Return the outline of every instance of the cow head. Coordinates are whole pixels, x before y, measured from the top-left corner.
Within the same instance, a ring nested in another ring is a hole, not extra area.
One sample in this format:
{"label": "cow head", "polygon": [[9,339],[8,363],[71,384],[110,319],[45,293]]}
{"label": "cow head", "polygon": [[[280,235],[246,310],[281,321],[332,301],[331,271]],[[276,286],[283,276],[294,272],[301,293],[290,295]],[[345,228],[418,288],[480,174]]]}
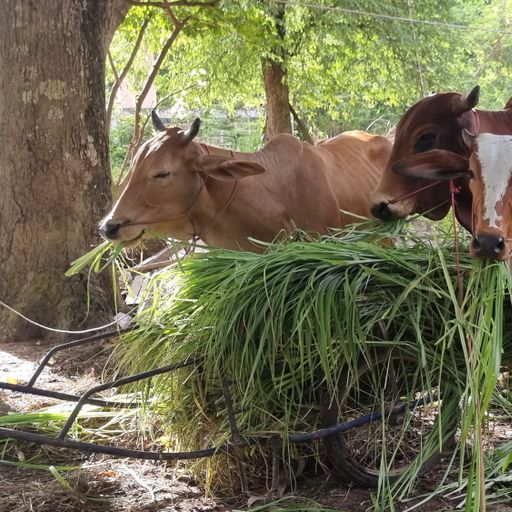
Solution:
{"label": "cow head", "polygon": [[472,150],[469,166],[474,176],[470,183],[473,199],[473,231],[474,235],[469,247],[471,255],[498,260],[505,260],[510,257],[512,250],[512,186],[510,181],[512,177],[512,135],[497,135],[486,133],[475,136],[466,131],[464,137],[466,143]]}
{"label": "cow head", "polygon": [[244,177],[264,172],[265,168],[254,162],[244,162],[229,156],[209,154],[205,146],[194,141],[200,126],[200,119],[195,119],[189,129],[184,131],[178,128],[166,128],[154,110],[151,117],[158,134],[141,146],[134,157],[127,185],[112,210],[100,223],[100,232],[108,240],[134,242],[141,238],[147,228],[165,235],[178,239],[187,240],[197,234],[194,225],[193,213],[206,203],[212,203],[205,197],[206,181],[211,178],[217,182],[231,182]]}
{"label": "cow head", "polygon": [[[405,217],[414,213],[420,213],[433,220],[438,220],[444,217],[450,208],[449,197],[450,192],[448,184],[441,180],[443,160],[453,160],[457,155],[468,156],[469,152],[462,139],[462,130],[466,128],[471,129],[473,118],[472,109],[477,105],[479,97],[479,87],[477,86],[466,96],[453,92],[435,94],[424,98],[410,108],[404,115],[397,126],[393,148],[379,185],[372,195],[372,212],[376,217],[386,220]],[[459,161],[458,165],[464,167],[464,162]],[[432,180],[440,182],[434,185]]]}

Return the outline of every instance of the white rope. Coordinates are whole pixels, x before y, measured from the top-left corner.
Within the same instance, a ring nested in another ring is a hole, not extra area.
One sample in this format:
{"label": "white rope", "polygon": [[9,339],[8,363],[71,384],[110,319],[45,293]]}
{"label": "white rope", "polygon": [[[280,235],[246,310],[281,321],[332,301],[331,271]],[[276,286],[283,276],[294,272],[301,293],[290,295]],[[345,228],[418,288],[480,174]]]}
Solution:
{"label": "white rope", "polygon": [[431,20],[423,20],[401,16],[395,16],[367,11],[363,11],[335,6],[326,6],[312,3],[300,2],[293,0],[270,0],[275,3],[284,4],[291,7],[306,7],[315,9],[335,11],[357,15],[411,23],[422,24],[437,27],[450,28],[462,30],[470,30],[506,34],[512,34],[511,30],[487,27],[474,27],[466,25],[449,23]]}
{"label": "white rope", "polygon": [[[71,331],[71,330],[58,329],[46,326],[37,322],[32,320],[10,306],[6,304],[2,301],[0,301],[0,305],[4,307],[14,313],[28,322],[45,330],[53,332],[69,334],[84,334],[102,330],[108,327],[119,324],[119,323],[124,317],[129,316],[129,313],[124,314],[124,316],[113,321],[109,323],[98,327],[82,330]],[[130,313],[134,311],[134,307],[130,312]]]}

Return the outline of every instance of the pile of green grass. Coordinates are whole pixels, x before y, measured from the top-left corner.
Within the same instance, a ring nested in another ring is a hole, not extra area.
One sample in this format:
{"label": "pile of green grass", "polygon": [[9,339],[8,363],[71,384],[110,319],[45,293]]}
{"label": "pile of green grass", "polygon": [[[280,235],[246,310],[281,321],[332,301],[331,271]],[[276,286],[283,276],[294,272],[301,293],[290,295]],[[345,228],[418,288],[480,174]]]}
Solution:
{"label": "pile of green grass", "polygon": [[[229,424],[222,396],[221,376],[228,382],[236,414],[236,421],[242,437],[283,435],[282,457],[285,467],[294,467],[294,460],[308,456],[321,465],[326,460],[319,443],[304,451],[286,443],[287,435],[314,430],[324,425],[324,407],[344,410],[339,421],[384,408],[384,391],[393,381],[388,358],[378,372],[372,371],[381,354],[399,351],[410,362],[401,393],[410,397],[428,396],[432,401],[431,412],[438,418],[424,420],[429,429],[417,437],[419,455],[399,479],[390,480],[388,471],[402,455],[408,440],[406,429],[418,429],[414,419],[406,417],[391,452],[384,450],[381,461],[377,461],[378,499],[387,504],[406,495],[412,487],[416,470],[443,444],[456,425],[460,426],[459,457],[469,463],[468,487],[471,511],[483,506],[485,475],[481,432],[485,430],[486,412],[493,396],[503,353],[512,354],[512,341],[505,326],[510,310],[511,279],[503,264],[487,264],[471,259],[463,252],[457,264],[453,240],[438,233],[430,241],[400,234],[401,225],[392,232],[378,224],[315,241],[295,241],[270,246],[263,255],[213,249],[186,259],[179,268],[158,274],[152,285],[152,305],[137,314],[138,329],[125,335],[117,350],[117,370],[131,373],[182,360],[193,354],[205,358],[200,366],[155,379],[143,389],[152,400],[148,410],[157,415],[165,433],[159,440],[171,450],[196,449],[229,440]],[[252,476],[268,476],[269,460],[265,448],[247,450]],[[220,465],[211,460],[206,461],[205,483],[220,476]],[[464,301],[459,305],[455,283],[458,266],[464,279]],[[368,435],[382,436],[381,445],[386,445],[386,421],[378,430],[367,429]],[[353,383],[350,410],[343,389],[346,382]],[[223,485],[233,485],[238,479],[224,470]],[[395,248],[377,242],[391,235],[397,240]],[[166,292],[169,280],[179,280],[176,294]],[[365,364],[372,368],[360,383],[361,365]],[[471,454],[465,453],[466,440],[473,441]],[[224,460],[222,467],[235,468]]]}

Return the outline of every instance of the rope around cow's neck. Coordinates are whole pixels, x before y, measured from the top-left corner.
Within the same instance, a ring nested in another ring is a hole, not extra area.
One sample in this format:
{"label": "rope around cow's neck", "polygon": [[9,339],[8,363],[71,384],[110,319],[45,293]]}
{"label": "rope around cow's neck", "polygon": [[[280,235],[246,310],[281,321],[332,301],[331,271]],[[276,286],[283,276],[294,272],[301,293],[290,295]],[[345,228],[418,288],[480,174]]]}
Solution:
{"label": "rope around cow's neck", "polygon": [[416,195],[420,193],[444,182],[440,180],[437,180],[416,189],[410,192],[397,197],[390,200],[387,204],[394,204],[405,199],[407,199]]}
{"label": "rope around cow's neck", "polygon": [[194,230],[194,237],[198,239],[202,239],[204,242],[204,236],[213,229],[222,216],[231,204],[234,198],[237,188],[239,180],[235,180],[233,187],[229,196],[225,204],[221,209],[215,216],[212,222],[208,228],[201,233],[197,232],[195,228],[196,226],[191,216],[189,218]]}
{"label": "rope around cow's neck", "polygon": [[178,219],[184,216],[189,216],[190,211],[192,210],[197,203],[204,188],[205,188],[208,177],[206,176],[202,181],[201,187],[198,192],[191,205],[187,209],[173,217],[153,222],[135,222],[123,223],[120,227],[143,225],[154,224],[173,221]]}
{"label": "rope around cow's neck", "polygon": [[463,284],[460,266],[459,244],[458,233],[458,225],[455,213],[455,195],[460,191],[460,187],[455,187],[454,181],[452,178],[449,183],[450,185],[450,198],[452,210],[452,219],[454,234],[455,253],[456,259],[456,272],[457,294],[457,298],[460,306],[461,305],[464,297],[464,293]]}

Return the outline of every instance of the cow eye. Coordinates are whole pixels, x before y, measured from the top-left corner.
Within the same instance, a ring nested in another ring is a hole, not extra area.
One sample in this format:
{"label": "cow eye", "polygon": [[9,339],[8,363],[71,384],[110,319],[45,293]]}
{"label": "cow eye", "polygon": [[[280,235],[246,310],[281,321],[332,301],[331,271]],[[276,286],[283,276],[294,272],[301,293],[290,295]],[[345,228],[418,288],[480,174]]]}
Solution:
{"label": "cow eye", "polygon": [[168,171],[162,171],[158,173],[154,175],[153,174],[153,178],[155,178],[155,179],[168,177],[170,174],[170,172]]}
{"label": "cow eye", "polygon": [[435,133],[425,133],[418,138],[414,146],[413,152],[418,153],[425,152],[433,149],[436,136]]}

